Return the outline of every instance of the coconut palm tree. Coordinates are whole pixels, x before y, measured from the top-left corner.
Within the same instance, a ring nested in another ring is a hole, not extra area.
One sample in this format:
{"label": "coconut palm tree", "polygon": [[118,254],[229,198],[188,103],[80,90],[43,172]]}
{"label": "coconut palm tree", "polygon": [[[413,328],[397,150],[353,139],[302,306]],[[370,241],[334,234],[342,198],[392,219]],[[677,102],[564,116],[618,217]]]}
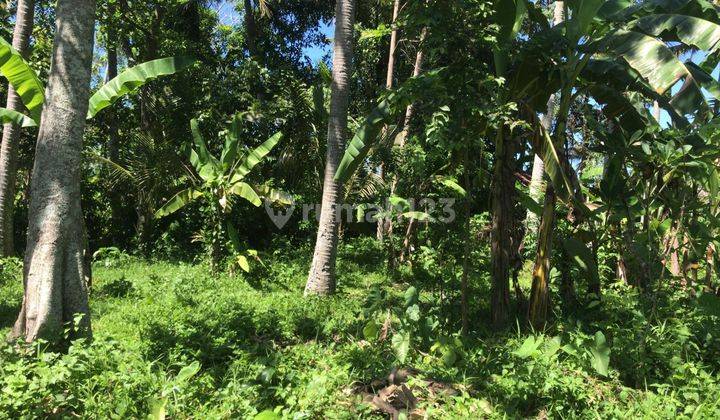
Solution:
{"label": "coconut palm tree", "polygon": [[[13,230],[13,220],[12,216],[14,208],[17,154],[17,144],[20,134],[19,127],[13,123],[8,123],[4,125],[2,142],[0,148],[0,250],[4,256],[14,255]],[[33,28],[34,8],[34,0],[18,0],[15,25],[13,35],[12,46],[20,55],[25,56],[28,50],[30,36]],[[11,84],[8,88],[7,101],[7,109],[19,112],[23,111],[24,107],[20,97]]]}
{"label": "coconut palm tree", "polygon": [[320,218],[314,254],[304,294],[315,294],[324,295],[333,293],[336,285],[335,270],[336,251],[338,239],[338,221],[335,215],[338,202],[342,194],[342,185],[334,179],[345,145],[349,97],[349,81],[353,57],[353,32],[355,12],[355,0],[338,0],[336,6],[336,19],[333,60],[333,78],[331,90],[331,99],[323,189]]}

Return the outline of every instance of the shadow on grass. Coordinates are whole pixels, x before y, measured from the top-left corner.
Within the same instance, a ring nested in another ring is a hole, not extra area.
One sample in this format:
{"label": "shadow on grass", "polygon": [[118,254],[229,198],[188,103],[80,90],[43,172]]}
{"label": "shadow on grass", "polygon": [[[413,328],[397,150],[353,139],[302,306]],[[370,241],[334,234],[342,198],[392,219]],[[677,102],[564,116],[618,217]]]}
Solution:
{"label": "shadow on grass", "polygon": [[20,302],[15,303],[0,303],[0,329],[12,327],[18,315],[20,307]]}

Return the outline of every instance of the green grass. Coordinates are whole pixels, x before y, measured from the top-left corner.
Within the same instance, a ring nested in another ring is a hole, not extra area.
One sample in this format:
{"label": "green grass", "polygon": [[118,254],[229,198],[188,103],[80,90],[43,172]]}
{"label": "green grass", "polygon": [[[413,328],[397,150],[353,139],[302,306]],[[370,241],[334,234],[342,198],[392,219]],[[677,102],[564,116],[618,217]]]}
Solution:
{"label": "green grass", "polygon": [[[375,392],[394,367],[409,367],[416,371],[408,383],[419,402],[417,413],[433,418],[567,417],[571,418],[680,417],[712,418],[719,416],[717,368],[720,357],[715,316],[699,310],[684,294],[660,291],[651,300],[617,284],[608,287],[602,304],[558,317],[547,334],[512,331],[501,333],[484,332],[486,303],[479,291],[488,288],[483,277],[473,278],[475,334],[459,340],[457,318],[443,314],[459,310],[450,283],[442,287],[420,286],[419,318],[411,323],[428,327],[413,329],[407,360],[399,364],[392,342],[403,329],[405,284],[386,275],[380,252],[368,242],[353,242],[340,250],[340,292],[330,299],[306,299],[301,296],[311,253],[307,249],[287,250],[268,257],[248,276],[210,275],[207,266],[164,262],[147,262],[124,256],[95,263],[92,302],[94,339],[91,344],[76,342],[65,355],[42,351],[41,346],[25,348],[6,344],[0,347],[0,418],[70,417],[143,418],[161,405],[171,418],[248,418],[270,408],[288,418],[385,418],[362,399]],[[11,325],[22,295],[18,265],[9,264],[0,281],[0,317],[4,334]],[[607,375],[597,369],[595,334],[600,330],[609,341],[610,357]],[[371,319],[383,324],[390,312],[392,323],[385,341],[365,336],[363,330]],[[410,271],[401,277],[408,282],[420,281]],[[453,390],[449,396],[436,389]]]}

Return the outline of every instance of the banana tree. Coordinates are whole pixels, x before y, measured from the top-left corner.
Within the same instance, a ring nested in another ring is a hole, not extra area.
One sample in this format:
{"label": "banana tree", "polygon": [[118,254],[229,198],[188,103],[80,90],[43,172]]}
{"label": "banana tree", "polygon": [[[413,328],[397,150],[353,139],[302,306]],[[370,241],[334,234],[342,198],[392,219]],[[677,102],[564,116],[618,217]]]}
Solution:
{"label": "banana tree", "polygon": [[[631,8],[628,2],[592,0],[568,3],[569,20],[563,25],[546,30],[539,39],[551,40],[544,47],[550,49],[554,45],[561,45],[565,50],[559,52],[563,59],[554,69],[556,83],[554,87],[560,91],[560,104],[554,131],[548,134],[538,123],[536,128],[540,134],[537,146],[542,150],[548,176],[553,183],[547,191],[539,235],[529,313],[530,321],[537,326],[543,326],[548,312],[550,259],[552,252],[552,232],[557,198],[576,207],[583,208],[579,187],[570,182],[570,165],[562,152],[568,136],[566,122],[571,105],[580,93],[590,95],[603,106],[602,111],[623,130],[631,132],[650,123],[643,102],[657,100],[670,114],[677,125],[687,125],[686,114],[696,118],[706,112],[700,79],[703,75],[697,67],[681,61],[672,49],[678,45],[691,49],[700,49],[714,55],[720,36],[720,26],[716,8],[708,13],[703,1],[668,2],[656,1],[642,3]],[[519,73],[515,84],[517,92],[528,92],[528,75]],[[677,95],[670,96],[670,88],[682,80],[683,86]],[[543,97],[548,94],[546,86],[553,84],[535,82]],[[633,82],[622,85],[612,83],[624,78]],[[611,69],[622,76],[618,78],[608,77]]]}
{"label": "banana tree", "polygon": [[[13,123],[23,127],[30,127],[39,125],[45,100],[45,90],[35,71],[8,42],[0,38],[0,71],[17,92],[30,115],[25,114],[0,107],[0,120],[4,123]],[[113,79],[102,86],[90,97],[87,118],[90,119],[103,109],[111,105],[126,94],[134,93],[142,86],[148,82],[159,77],[173,74],[185,69],[195,63],[195,59],[187,56],[176,56],[149,61],[127,69]]]}
{"label": "banana tree", "polygon": [[200,199],[204,201],[209,212],[209,219],[200,240],[204,242],[210,258],[212,270],[216,270],[221,257],[224,241],[228,239],[238,264],[244,271],[249,271],[248,257],[258,257],[254,250],[243,250],[237,235],[237,230],[229,219],[229,215],[238,198],[248,201],[257,207],[261,205],[263,199],[286,205],[292,204],[292,197],[285,193],[274,189],[265,184],[250,184],[247,179],[252,170],[267,156],[283,137],[283,133],[276,133],[258,147],[242,155],[240,143],[242,114],[238,114],[234,117],[225,137],[225,141],[219,159],[211,154],[200,131],[198,121],[194,119],[190,122],[194,148],[190,147],[189,160],[197,175],[190,178],[193,185],[180,191],[167,201],[154,215],[157,219],[173,214],[193,202]]}

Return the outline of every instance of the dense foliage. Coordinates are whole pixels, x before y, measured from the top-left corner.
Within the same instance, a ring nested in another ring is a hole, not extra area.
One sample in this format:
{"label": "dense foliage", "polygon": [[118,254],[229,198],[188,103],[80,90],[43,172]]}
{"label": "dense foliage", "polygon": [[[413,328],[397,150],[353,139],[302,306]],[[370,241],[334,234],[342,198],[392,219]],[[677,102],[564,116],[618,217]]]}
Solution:
{"label": "dense foliage", "polygon": [[[720,6],[706,0],[373,0],[134,1],[130,0],[17,0],[0,8],[0,101],[0,120],[5,124],[0,157],[0,332],[10,338],[0,344],[0,418],[526,418],[720,418],[720,283],[717,270],[720,221]],[[95,30],[89,93],[77,85],[65,46],[70,3],[95,9],[95,21],[79,22]],[[59,176],[37,162],[80,162]],[[40,181],[55,177],[58,193],[38,198]],[[69,110],[62,93],[89,95]],[[58,119],[80,109],[85,126]],[[89,301],[90,310],[65,310],[62,304]],[[78,129],[83,140],[47,127]],[[65,186],[79,188],[64,198]]]}

